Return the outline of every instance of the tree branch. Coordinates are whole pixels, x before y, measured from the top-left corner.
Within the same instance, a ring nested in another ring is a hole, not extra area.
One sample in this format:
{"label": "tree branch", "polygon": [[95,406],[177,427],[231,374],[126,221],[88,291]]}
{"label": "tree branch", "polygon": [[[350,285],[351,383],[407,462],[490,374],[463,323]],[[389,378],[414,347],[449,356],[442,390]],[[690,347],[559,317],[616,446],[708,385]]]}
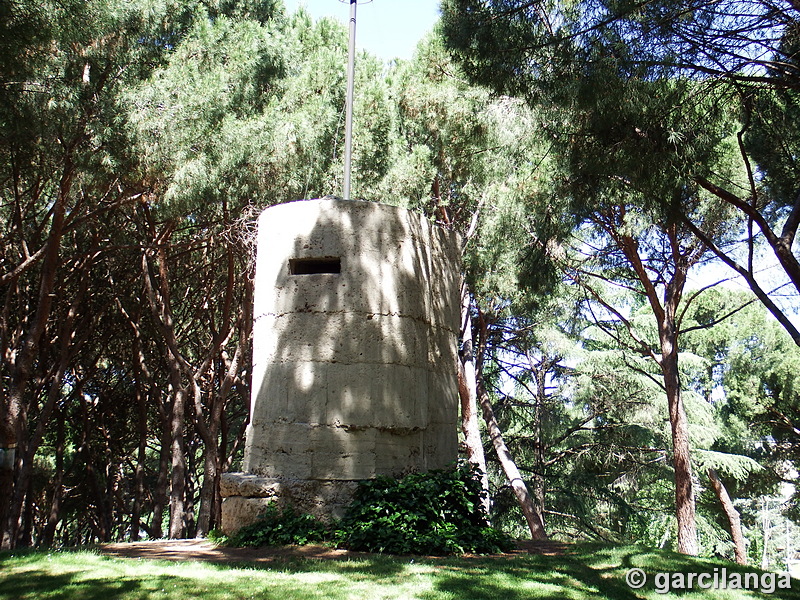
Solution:
{"label": "tree branch", "polygon": [[723,251],[685,215],[681,214],[680,218],[692,232],[696,236],[725,264],[744,278],[750,288],[759,300],[788,333],[796,345],[800,346],[800,332],[783,312],[772,300],[756,281],[752,272],[739,264]]}

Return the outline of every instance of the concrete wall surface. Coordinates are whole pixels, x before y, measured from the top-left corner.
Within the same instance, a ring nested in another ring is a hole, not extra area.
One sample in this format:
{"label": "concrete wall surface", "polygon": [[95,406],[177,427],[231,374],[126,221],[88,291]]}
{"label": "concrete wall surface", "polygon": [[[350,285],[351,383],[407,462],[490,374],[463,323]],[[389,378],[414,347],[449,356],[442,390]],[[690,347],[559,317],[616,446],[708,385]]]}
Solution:
{"label": "concrete wall surface", "polygon": [[322,199],[288,203],[267,208],[259,218],[255,292],[252,400],[244,463],[246,474],[284,481],[349,481],[444,467],[457,456],[457,342],[459,321],[460,251],[457,235],[427,221],[423,216],[401,208],[369,202]]}

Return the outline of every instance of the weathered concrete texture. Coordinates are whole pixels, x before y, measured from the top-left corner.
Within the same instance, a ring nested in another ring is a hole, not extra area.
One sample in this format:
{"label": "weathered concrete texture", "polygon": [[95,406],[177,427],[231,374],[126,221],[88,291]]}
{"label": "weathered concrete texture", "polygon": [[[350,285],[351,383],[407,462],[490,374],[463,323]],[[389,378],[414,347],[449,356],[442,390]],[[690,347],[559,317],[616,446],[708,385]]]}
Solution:
{"label": "weathered concrete texture", "polygon": [[[253,392],[244,463],[246,473],[282,481],[345,482],[410,471],[444,467],[457,456],[457,343],[459,316],[460,254],[457,236],[404,209],[375,203],[324,199],[283,204],[266,209],[259,218],[255,297]],[[229,497],[250,495],[231,490]]]}
{"label": "weathered concrete texture", "polygon": [[267,478],[241,473],[226,473],[221,476],[221,494],[223,498],[223,531],[227,534],[233,533],[243,526],[253,523],[269,504],[276,503],[280,506],[290,505],[300,511],[314,515],[323,520],[343,517],[346,508],[349,503],[356,488],[356,482],[303,480],[297,481]]}

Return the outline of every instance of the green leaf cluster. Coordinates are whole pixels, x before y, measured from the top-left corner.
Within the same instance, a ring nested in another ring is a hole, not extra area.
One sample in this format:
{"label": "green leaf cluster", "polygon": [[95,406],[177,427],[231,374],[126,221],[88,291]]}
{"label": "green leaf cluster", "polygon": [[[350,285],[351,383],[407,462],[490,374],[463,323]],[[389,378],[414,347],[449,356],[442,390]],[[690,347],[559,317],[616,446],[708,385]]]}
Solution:
{"label": "green leaf cluster", "polygon": [[331,536],[331,528],[317,519],[313,515],[298,512],[295,508],[289,505],[283,507],[273,503],[268,506],[255,522],[242,528],[228,539],[228,545],[242,547],[278,546],[287,545],[303,545],[316,542],[323,542],[329,540]]}
{"label": "green leaf cluster", "polygon": [[353,499],[342,521],[326,524],[308,514],[299,513],[291,506],[281,508],[274,504],[254,523],[241,529],[227,541],[230,546],[266,546],[331,542],[351,550],[382,553],[436,555],[472,553],[496,553],[510,548],[511,540],[507,535],[491,526],[481,508],[482,488],[480,474],[473,465],[462,463],[452,468],[409,474],[401,478],[384,476],[360,482]]}
{"label": "green leaf cluster", "polygon": [[344,545],[353,550],[407,554],[493,553],[509,548],[510,540],[505,534],[491,527],[481,508],[482,489],[480,475],[473,466],[463,462],[454,468],[410,474],[400,479],[382,477],[361,483],[342,523],[342,528],[345,532]]}

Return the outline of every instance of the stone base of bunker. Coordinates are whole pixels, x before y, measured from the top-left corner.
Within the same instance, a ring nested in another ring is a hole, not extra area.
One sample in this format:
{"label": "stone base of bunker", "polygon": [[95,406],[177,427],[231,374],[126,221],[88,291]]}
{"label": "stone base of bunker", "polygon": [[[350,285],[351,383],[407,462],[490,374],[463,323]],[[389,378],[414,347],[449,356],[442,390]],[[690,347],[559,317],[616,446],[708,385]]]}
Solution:
{"label": "stone base of bunker", "polygon": [[324,521],[343,517],[357,487],[357,482],[337,480],[298,480],[271,478],[244,473],[226,473],[221,476],[220,486],[222,499],[222,531],[227,535],[231,535],[244,526],[251,524],[273,503],[279,506],[291,506],[300,512],[312,514]]}

